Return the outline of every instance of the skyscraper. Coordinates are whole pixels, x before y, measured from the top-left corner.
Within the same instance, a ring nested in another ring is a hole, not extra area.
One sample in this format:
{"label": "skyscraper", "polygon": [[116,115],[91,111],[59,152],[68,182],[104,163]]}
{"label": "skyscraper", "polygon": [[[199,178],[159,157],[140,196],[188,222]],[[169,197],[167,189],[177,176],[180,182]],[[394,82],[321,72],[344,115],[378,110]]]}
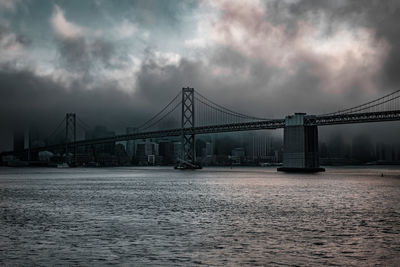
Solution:
{"label": "skyscraper", "polygon": [[[136,140],[128,140],[126,143],[126,151],[129,158],[131,159],[135,156],[136,152]],[[135,127],[127,127],[126,130],[126,134],[133,134],[138,132],[138,129]]]}

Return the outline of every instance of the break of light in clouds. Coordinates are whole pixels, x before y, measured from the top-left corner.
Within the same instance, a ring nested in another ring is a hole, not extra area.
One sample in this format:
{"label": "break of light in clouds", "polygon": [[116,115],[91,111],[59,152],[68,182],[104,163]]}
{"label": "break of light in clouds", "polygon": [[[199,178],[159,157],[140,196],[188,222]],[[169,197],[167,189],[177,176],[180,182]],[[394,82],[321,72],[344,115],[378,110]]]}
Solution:
{"label": "break of light in clouds", "polygon": [[268,11],[261,1],[211,1],[221,10],[222,16],[212,23],[210,36],[215,42],[232,48],[250,58],[262,58],[266,63],[288,73],[288,79],[306,64],[311,72],[321,83],[321,89],[340,93],[355,86],[371,92],[377,90],[375,79],[381,70],[388,53],[390,46],[385,40],[376,38],[374,30],[363,27],[355,27],[351,28],[347,25],[340,25],[329,34],[325,34],[328,26],[326,15],[321,12],[312,13],[297,20],[294,31],[289,31],[283,24],[274,25],[266,16]]}
{"label": "break of light in clouds", "polygon": [[[37,1],[0,0],[0,46],[1,122],[5,129],[11,130],[18,125],[39,122],[52,125],[67,112],[83,112],[92,123],[104,124],[121,129],[140,122],[184,86],[192,86],[222,104],[256,116],[280,117],[295,111],[321,113],[335,110],[374,98],[396,88],[400,82],[396,71],[400,62],[399,39],[396,27],[400,20],[397,14],[400,4],[396,1],[359,1],[267,0],[229,1],[225,0],[183,1],[111,1],[103,0],[81,1]],[[114,122],[117,116],[120,123]]]}

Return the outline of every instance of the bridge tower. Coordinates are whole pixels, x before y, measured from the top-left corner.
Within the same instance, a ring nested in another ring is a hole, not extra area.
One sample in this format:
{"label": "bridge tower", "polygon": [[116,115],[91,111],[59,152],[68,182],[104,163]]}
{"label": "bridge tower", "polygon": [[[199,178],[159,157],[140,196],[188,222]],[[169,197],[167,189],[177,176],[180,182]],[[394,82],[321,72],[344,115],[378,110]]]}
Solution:
{"label": "bridge tower", "polygon": [[278,171],[295,172],[315,172],[324,171],[324,169],[319,166],[318,139],[318,129],[316,125],[305,124],[306,121],[311,121],[316,117],[314,116],[306,115],[306,113],[294,113],[296,114],[285,117],[284,141],[283,167],[277,169]]}
{"label": "bridge tower", "polygon": [[182,109],[181,126],[182,130],[181,147],[181,157],[180,162],[176,168],[181,169],[196,169],[200,168],[195,161],[195,136],[194,131],[188,133],[184,130],[193,129],[195,125],[195,113],[194,92],[194,88],[182,88]]}
{"label": "bridge tower", "polygon": [[[65,143],[65,149],[66,161],[69,163],[76,164],[76,155],[77,151],[76,142],[76,114],[74,113],[68,113],[67,112],[65,122],[66,120]],[[67,160],[69,145],[68,147],[68,143],[70,143],[73,142],[73,153],[74,157],[71,159]]]}

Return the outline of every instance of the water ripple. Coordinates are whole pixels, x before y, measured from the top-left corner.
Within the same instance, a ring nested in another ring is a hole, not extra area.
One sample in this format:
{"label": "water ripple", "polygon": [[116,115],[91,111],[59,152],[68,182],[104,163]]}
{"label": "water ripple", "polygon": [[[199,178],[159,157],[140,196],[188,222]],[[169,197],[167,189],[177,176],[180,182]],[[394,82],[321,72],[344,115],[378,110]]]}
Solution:
{"label": "water ripple", "polygon": [[0,172],[0,265],[24,266],[29,265],[98,265],[113,264],[142,266],[151,265],[189,266],[194,265],[309,266],[365,266],[384,265],[395,266],[400,264],[400,170],[386,170],[387,175],[380,177],[382,170],[364,169],[337,169],[316,175],[289,175],[276,172],[272,169],[215,169],[192,172],[178,172],[168,169],[115,168],[111,169],[14,169],[2,168]]}

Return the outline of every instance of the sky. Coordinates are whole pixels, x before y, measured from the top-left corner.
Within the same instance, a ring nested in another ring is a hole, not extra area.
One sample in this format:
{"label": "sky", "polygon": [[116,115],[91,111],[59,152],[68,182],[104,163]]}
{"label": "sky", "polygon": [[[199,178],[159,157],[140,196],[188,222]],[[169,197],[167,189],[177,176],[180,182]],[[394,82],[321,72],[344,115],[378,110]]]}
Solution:
{"label": "sky", "polygon": [[[14,129],[35,125],[46,131],[54,128],[67,112],[73,112],[91,125],[103,125],[121,132],[127,126],[137,125],[156,112],[178,93],[182,87],[190,86],[222,105],[234,110],[259,117],[278,118],[297,112],[320,114],[334,111],[359,104],[399,89],[400,45],[400,0],[337,0],[333,1],[307,0],[194,0],[180,1],[146,0],[0,0],[0,151],[12,149],[12,133]],[[400,124],[390,123],[377,129],[395,136]]]}

